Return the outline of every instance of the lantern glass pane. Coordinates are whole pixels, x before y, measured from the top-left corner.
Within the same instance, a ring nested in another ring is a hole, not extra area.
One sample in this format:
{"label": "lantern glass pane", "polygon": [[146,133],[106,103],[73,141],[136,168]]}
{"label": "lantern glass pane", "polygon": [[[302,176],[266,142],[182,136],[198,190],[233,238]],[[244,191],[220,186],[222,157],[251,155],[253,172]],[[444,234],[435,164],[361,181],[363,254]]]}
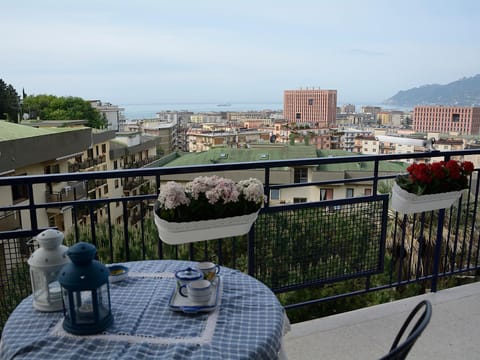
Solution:
{"label": "lantern glass pane", "polygon": [[70,319],[70,308],[69,295],[68,297],[69,291],[64,288],[62,288],[63,299],[64,309],[64,316],[68,319]]}
{"label": "lantern glass pane", "polygon": [[109,315],[109,311],[110,313],[109,304],[109,295],[108,288],[107,284],[104,284],[98,289],[97,294],[98,295],[97,299],[99,307],[99,318],[102,319]]}
{"label": "lantern glass pane", "polygon": [[34,300],[39,303],[47,304],[48,291],[46,278],[43,272],[39,270],[31,270],[31,276],[33,291]]}
{"label": "lantern glass pane", "polygon": [[95,323],[94,311],[92,299],[92,291],[75,291],[73,295],[74,301],[74,307],[76,314],[76,323],[80,324],[84,324]]}
{"label": "lantern glass pane", "polygon": [[48,301],[49,303],[53,303],[60,302],[61,300],[61,288],[60,284],[57,279],[58,273],[57,271],[53,271],[55,272],[50,272],[47,277],[48,287]]}

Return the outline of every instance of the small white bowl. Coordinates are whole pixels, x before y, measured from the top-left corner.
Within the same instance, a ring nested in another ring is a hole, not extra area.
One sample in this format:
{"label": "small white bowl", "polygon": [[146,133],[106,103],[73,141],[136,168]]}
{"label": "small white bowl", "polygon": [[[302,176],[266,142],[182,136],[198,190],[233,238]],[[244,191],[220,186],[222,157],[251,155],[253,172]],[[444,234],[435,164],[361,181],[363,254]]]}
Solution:
{"label": "small white bowl", "polygon": [[124,280],[128,275],[129,269],[126,267],[122,265],[113,265],[108,267],[110,273],[109,278],[109,282],[112,283],[118,282]]}

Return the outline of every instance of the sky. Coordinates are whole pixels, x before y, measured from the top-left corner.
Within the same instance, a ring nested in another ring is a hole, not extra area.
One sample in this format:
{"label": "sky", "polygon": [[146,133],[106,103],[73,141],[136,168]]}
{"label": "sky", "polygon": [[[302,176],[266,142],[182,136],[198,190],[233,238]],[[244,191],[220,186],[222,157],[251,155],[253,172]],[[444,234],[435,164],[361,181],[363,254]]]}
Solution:
{"label": "sky", "polygon": [[55,0],[2,0],[0,4],[1,24],[4,31],[0,41],[0,79],[13,86],[21,96],[23,88],[28,95],[47,94],[97,99],[114,104],[238,102],[257,103],[282,103],[284,90],[307,88],[336,89],[338,104],[378,104],[400,91],[427,84],[444,84],[480,73],[480,0],[334,0],[238,0],[234,1],[186,0],[87,0],[77,1]]}

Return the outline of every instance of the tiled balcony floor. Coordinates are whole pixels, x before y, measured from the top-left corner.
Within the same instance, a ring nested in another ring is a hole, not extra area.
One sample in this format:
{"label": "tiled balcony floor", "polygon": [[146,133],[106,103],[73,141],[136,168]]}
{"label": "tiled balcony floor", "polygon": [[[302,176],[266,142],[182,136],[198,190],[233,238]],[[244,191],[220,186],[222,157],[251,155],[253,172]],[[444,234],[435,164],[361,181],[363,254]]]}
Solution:
{"label": "tiled balcony floor", "polygon": [[408,359],[480,359],[480,343],[478,339],[480,334],[480,283],[474,283],[402,300],[292,325],[290,332],[284,337],[284,346],[289,360],[296,360],[323,359],[334,360],[353,359],[357,360],[368,359],[377,359],[387,353],[396,334],[409,313],[421,299],[426,298],[432,302],[433,308],[431,321],[409,354]]}

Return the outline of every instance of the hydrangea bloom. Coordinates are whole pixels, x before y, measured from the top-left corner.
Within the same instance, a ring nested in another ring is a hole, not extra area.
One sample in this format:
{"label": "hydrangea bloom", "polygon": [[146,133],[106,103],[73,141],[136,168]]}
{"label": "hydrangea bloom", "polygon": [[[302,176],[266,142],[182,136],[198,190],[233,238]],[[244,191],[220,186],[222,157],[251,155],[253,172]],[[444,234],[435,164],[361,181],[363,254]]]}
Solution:
{"label": "hydrangea bloom", "polygon": [[161,187],[160,192],[158,199],[160,206],[166,209],[174,209],[181,205],[190,205],[190,199],[186,195],[183,186],[173,181],[168,181],[165,185]]}
{"label": "hydrangea bloom", "polygon": [[244,215],[257,211],[262,206],[264,198],[262,182],[257,179],[252,178],[235,183],[233,180],[213,175],[215,176],[199,176],[184,186],[172,181],[167,183],[161,187],[158,199],[158,207],[156,211],[157,215],[168,221],[181,222],[214,219],[224,217]]}

